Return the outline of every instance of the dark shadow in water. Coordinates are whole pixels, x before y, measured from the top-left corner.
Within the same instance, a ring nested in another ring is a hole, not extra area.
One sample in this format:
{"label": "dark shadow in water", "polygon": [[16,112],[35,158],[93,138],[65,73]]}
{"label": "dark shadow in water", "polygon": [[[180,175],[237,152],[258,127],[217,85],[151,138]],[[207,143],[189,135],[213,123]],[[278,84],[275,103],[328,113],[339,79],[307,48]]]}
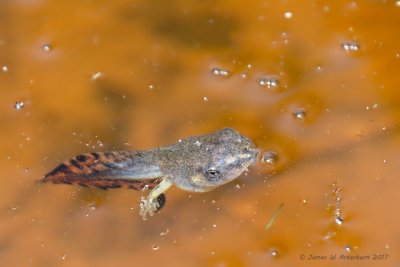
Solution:
{"label": "dark shadow in water", "polygon": [[137,22],[142,23],[153,32],[158,35],[172,39],[182,45],[204,49],[215,48],[224,48],[232,46],[233,42],[231,38],[232,34],[239,27],[238,19],[228,14],[221,14],[221,11],[215,12],[212,7],[215,3],[204,1],[188,1],[181,4],[175,2],[154,0],[152,1],[146,1],[144,5],[139,5],[124,7],[121,13],[121,17],[131,22]]}

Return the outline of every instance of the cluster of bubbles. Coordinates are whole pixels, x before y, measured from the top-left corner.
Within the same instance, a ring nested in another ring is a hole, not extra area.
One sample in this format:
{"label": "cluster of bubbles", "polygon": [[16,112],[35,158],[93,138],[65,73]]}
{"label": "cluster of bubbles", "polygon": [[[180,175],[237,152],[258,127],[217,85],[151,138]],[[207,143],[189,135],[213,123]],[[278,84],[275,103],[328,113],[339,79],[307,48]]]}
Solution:
{"label": "cluster of bubbles", "polygon": [[360,48],[359,44],[355,42],[352,42],[348,41],[343,43],[342,43],[341,47],[346,51],[358,51]]}
{"label": "cluster of bubbles", "polygon": [[340,214],[340,210],[342,199],[342,198],[339,193],[340,191],[340,189],[337,183],[337,182],[332,184],[333,189],[333,193],[336,201],[336,206],[334,212],[333,212],[335,216],[335,223],[338,225],[342,225],[343,221],[343,220]]}
{"label": "cluster of bubbles", "polygon": [[[279,80],[275,77],[262,77],[258,79],[257,78],[257,82],[261,87],[272,88],[277,88],[279,85]],[[229,70],[217,67],[211,70],[212,74],[216,75],[217,76],[221,76],[226,77],[231,75],[231,73]],[[244,78],[244,79],[248,77],[248,74],[242,72],[241,77]],[[246,68],[251,69],[252,67],[252,65],[248,64]]]}
{"label": "cluster of bubbles", "polygon": [[229,76],[230,74],[230,72],[228,70],[219,68],[214,68],[213,70],[212,68],[212,72],[214,75],[221,76]]}
{"label": "cluster of bubbles", "polygon": [[21,110],[24,106],[24,102],[20,101],[19,101],[15,103],[14,108],[18,110]]}
{"label": "cluster of bubbles", "polygon": [[[268,76],[261,77],[257,79],[257,83],[261,86],[269,89],[274,88],[279,88],[279,79],[270,75]],[[349,52],[352,51],[357,51],[360,49],[360,45],[356,42],[350,41],[346,41],[341,44],[342,49]],[[293,112],[293,117],[298,120],[305,120],[306,116],[306,110],[303,108],[299,108]],[[212,74],[219,76],[228,76],[231,74],[229,70],[217,67],[212,69]],[[240,75],[243,78],[247,78],[248,74],[244,73]],[[248,64],[246,69],[251,69],[253,65]],[[285,12],[285,17],[287,13],[291,18],[291,12]],[[321,66],[318,66],[317,69],[318,71],[322,70]],[[207,101],[206,97],[203,101]]]}
{"label": "cluster of bubbles", "polygon": [[279,81],[275,78],[259,78],[257,81],[257,83],[261,86],[269,88],[274,88],[278,87],[279,83]]}

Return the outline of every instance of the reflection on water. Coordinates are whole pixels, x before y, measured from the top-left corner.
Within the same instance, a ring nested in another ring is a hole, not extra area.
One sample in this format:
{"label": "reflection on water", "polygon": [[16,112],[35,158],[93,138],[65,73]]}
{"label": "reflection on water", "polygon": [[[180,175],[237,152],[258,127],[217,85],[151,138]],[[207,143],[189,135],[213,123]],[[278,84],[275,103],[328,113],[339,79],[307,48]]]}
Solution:
{"label": "reflection on water", "polygon": [[[397,236],[399,221],[393,206],[399,202],[397,174],[399,170],[398,135],[399,108],[398,75],[400,56],[396,31],[400,22],[396,2],[353,2],[337,1],[333,3],[265,2],[237,3],[233,1],[121,1],[111,3],[95,1],[55,3],[48,1],[4,1],[0,3],[0,72],[1,104],[0,159],[2,186],[0,197],[0,261],[2,266],[37,266],[66,264],[73,266],[145,265],[204,266],[247,266],[309,264],[316,261],[337,264],[338,260],[323,260],[333,255],[366,256],[385,255],[369,261],[380,264],[398,264],[400,260]],[[188,136],[205,134],[226,127],[231,127],[248,136],[264,151],[270,152],[245,174],[232,182],[208,193],[191,194],[175,188],[167,192],[167,204],[159,214],[144,222],[138,217],[140,197],[148,192],[121,189],[107,190],[64,185],[43,185],[34,183],[59,163],[75,155],[96,151],[146,149],[168,144]],[[285,204],[267,232],[264,228],[281,202]],[[345,262],[364,264],[359,260],[341,260]]]}

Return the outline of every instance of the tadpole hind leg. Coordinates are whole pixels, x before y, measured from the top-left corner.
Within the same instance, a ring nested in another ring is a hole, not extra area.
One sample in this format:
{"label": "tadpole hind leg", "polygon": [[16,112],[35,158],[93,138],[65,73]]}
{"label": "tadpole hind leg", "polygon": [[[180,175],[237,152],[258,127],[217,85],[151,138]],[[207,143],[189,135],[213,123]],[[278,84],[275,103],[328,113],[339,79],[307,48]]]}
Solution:
{"label": "tadpole hind leg", "polygon": [[157,212],[162,208],[163,208],[166,202],[166,197],[164,193],[160,194],[157,198],[157,202],[158,204],[156,211]]}
{"label": "tadpole hind leg", "polygon": [[164,192],[174,184],[168,179],[163,179],[156,187],[152,189],[147,197],[142,197],[142,201],[140,205],[141,209],[140,210],[140,215],[142,216],[143,220],[147,220],[147,215],[151,216],[155,215],[153,214],[158,211],[165,205],[166,199]]}

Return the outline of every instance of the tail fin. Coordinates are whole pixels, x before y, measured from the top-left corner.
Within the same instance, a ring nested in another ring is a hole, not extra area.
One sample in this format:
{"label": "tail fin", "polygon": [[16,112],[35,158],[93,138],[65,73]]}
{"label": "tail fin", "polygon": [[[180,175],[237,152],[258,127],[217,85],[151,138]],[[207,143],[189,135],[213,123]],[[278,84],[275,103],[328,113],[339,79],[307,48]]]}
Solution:
{"label": "tail fin", "polygon": [[55,183],[76,184],[84,186],[95,186],[103,189],[123,187],[132,188],[137,190],[145,188],[153,188],[160,183],[162,174],[158,166],[152,162],[152,157],[149,156],[146,151],[116,151],[118,152],[95,153],[91,153],[79,155],[61,164],[43,177],[41,183],[51,182]]}

